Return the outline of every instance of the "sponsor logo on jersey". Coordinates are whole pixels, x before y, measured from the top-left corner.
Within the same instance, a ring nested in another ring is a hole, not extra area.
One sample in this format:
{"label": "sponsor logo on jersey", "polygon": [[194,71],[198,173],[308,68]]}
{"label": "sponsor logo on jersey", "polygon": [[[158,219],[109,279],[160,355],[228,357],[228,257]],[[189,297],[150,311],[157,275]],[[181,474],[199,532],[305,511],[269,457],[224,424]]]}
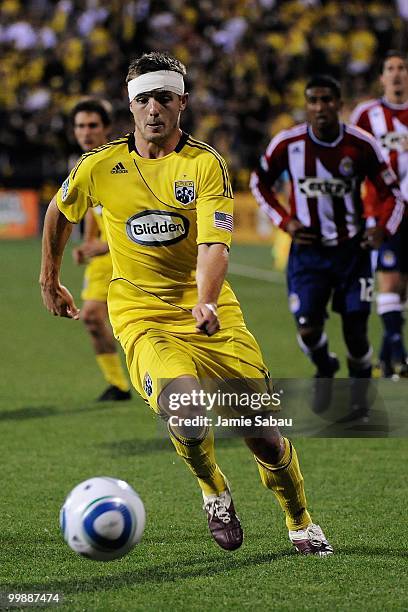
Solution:
{"label": "sponsor logo on jersey", "polygon": [[143,381],[143,388],[148,398],[152,395],[153,391],[153,384],[152,379],[149,373],[147,372],[146,371]]}
{"label": "sponsor logo on jersey", "polygon": [[70,179],[68,176],[67,178],[63,183],[61,187],[61,197],[63,203],[66,199],[67,199],[69,191]]}
{"label": "sponsor logo on jersey", "polygon": [[395,150],[399,152],[404,152],[406,149],[408,138],[408,132],[404,133],[393,131],[382,135],[380,138],[381,145],[389,150]]}
{"label": "sponsor logo on jersey", "polygon": [[188,205],[195,200],[195,186],[193,181],[183,180],[178,180],[180,181],[175,181],[174,185],[174,189],[175,197],[177,201],[184,205]]}
{"label": "sponsor logo on jersey", "polygon": [[341,159],[339,166],[339,172],[344,176],[348,177],[353,175],[354,168],[353,165],[353,159],[348,156],[345,157]]}
{"label": "sponsor logo on jersey", "polygon": [[308,197],[316,197],[322,195],[327,195],[333,197],[342,197],[352,192],[354,187],[354,179],[350,178],[349,179],[343,178],[328,178],[309,177],[297,179],[301,193]]}
{"label": "sponsor logo on jersey", "polygon": [[128,173],[128,171],[125,167],[122,162],[118,162],[111,170],[110,174],[115,174]]}
{"label": "sponsor logo on jersey", "polygon": [[174,244],[182,240],[187,237],[189,229],[189,223],[188,219],[178,213],[156,210],[148,210],[137,214],[128,219],[126,223],[126,229],[128,237],[133,241],[141,245],[159,247]]}

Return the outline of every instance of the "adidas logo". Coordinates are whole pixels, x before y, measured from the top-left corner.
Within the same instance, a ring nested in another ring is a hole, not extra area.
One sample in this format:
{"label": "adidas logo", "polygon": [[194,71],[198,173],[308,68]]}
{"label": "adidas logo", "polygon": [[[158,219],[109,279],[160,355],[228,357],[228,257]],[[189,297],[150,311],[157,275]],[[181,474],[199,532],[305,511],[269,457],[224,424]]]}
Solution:
{"label": "adidas logo", "polygon": [[111,174],[128,173],[127,169],[126,169],[122,163],[123,162],[119,162],[112,168],[111,173]]}

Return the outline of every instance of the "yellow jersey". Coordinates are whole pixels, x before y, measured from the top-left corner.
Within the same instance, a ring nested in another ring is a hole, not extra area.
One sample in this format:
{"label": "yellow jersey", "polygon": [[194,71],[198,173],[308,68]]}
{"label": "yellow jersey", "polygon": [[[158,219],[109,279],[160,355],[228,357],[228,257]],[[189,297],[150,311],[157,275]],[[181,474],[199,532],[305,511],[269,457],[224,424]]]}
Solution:
{"label": "yellow jersey", "polygon": [[[137,153],[133,134],[108,143],[83,155],[57,193],[57,206],[70,222],[79,222],[89,207],[101,206],[105,230],[113,265],[113,274],[108,297],[109,314],[115,334],[125,346],[131,337],[135,339],[147,329],[164,329],[181,333],[195,332],[195,321],[190,311],[198,301],[197,285],[195,276],[198,245],[202,243],[222,243],[230,247],[233,221],[233,196],[225,161],[212,147],[183,133],[175,150],[162,158],[152,159],[142,157]],[[225,280],[218,301],[219,320],[222,328],[244,325],[239,303]]]}

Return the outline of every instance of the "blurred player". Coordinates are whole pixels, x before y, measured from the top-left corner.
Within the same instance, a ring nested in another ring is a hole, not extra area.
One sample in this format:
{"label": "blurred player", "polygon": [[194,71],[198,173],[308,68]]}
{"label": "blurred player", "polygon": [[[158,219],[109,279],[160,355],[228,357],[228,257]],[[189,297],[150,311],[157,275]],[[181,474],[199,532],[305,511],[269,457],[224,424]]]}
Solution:
{"label": "blurred player", "polygon": [[[398,177],[403,197],[408,202],[408,66],[406,57],[396,51],[389,51],[383,61],[380,80],[384,90],[384,97],[359,104],[351,116],[351,122],[371,133],[376,138],[384,156]],[[382,345],[379,356],[381,372],[386,378],[395,374],[408,378],[407,356],[403,338],[403,311],[407,293],[408,271],[408,218],[406,214],[396,234],[382,244],[378,252],[377,267],[378,290],[377,301],[377,311],[383,322],[384,332]],[[372,217],[377,217],[382,205],[373,185],[367,181],[366,207]]]}
{"label": "blurred player", "polygon": [[[87,264],[84,275],[84,286],[81,296],[84,301],[81,311],[81,317],[91,338],[98,365],[109,387],[99,396],[98,401],[116,401],[127,400],[131,398],[130,388],[117,351],[116,344],[108,318],[107,299],[109,284],[112,277],[112,260],[109,252],[102,215],[102,207],[98,206],[88,211],[85,218],[84,242],[73,250],[74,261],[78,264]],[[108,103],[93,99],[87,99],[77,104],[71,113],[75,138],[82,150],[86,153],[107,143],[111,127],[110,109]]]}
{"label": "blurred player", "polygon": [[[240,547],[243,537],[242,529],[234,508],[228,483],[216,462],[212,429],[201,423],[192,430],[183,425],[183,418],[201,414],[203,406],[195,407],[192,401],[178,411],[179,423],[173,423],[170,400],[174,395],[199,393],[204,377],[216,380],[236,379],[245,385],[250,378],[257,389],[268,390],[267,372],[257,343],[245,326],[239,304],[225,279],[233,219],[233,197],[225,161],[214,149],[180,130],[180,114],[186,108],[188,96],[184,91],[185,67],[170,55],[152,52],[132,62],[127,78],[130,106],[135,122],[135,132],[83,156],[50,205],[45,222],[41,282],[44,305],[55,315],[78,318],[78,310],[71,295],[58,281],[59,264],[72,222],[78,222],[92,205],[102,204],[114,270],[108,298],[111,321],[126,353],[129,370],[134,386],[155,411],[168,420],[170,437],[177,451],[198,479],[212,536],[223,549],[232,550]],[[276,428],[271,428],[261,437],[244,439],[256,458],[263,484],[274,492],[285,514],[290,539],[300,553],[324,556],[333,552],[320,527],[313,524],[307,509],[302,477],[295,448]],[[121,166],[122,174],[112,174],[111,169]]]}
{"label": "blurred player", "polygon": [[[404,207],[394,173],[386,164],[374,139],[357,128],[340,123],[341,95],[339,83],[330,77],[316,76],[309,81],[305,89],[307,122],[279,133],[270,143],[256,171],[251,176],[251,186],[254,196],[273,222],[291,235],[292,241],[287,273],[289,306],[296,320],[300,347],[316,366],[316,378],[323,380],[315,385],[314,411],[321,412],[329,407],[331,392],[331,379],[339,368],[337,356],[329,351],[324,325],[327,316],[326,307],[331,297],[333,310],[341,314],[344,339],[348,350],[348,363],[349,375],[355,381],[351,386],[351,417],[364,416],[367,411],[365,392],[367,386],[355,379],[368,379],[371,375],[371,359],[372,353],[367,334],[367,326],[373,287],[369,248],[378,248],[385,234],[394,234],[401,220]],[[363,234],[363,212],[359,186],[367,175],[372,180],[383,202],[377,226],[369,229]],[[273,189],[274,184],[284,171],[288,171],[292,185],[289,213],[279,202]]]}

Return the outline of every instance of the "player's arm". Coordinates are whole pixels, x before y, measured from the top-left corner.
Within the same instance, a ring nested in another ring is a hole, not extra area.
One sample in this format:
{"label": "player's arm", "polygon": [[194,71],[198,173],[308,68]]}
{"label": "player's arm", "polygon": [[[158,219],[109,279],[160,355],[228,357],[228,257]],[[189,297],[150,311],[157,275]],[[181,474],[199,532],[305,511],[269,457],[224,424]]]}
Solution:
{"label": "player's arm", "polygon": [[40,279],[39,280],[43,302],[48,311],[57,316],[61,316],[79,320],[79,311],[70,292],[60,282],[59,276],[64,250],[72,229],[71,225],[67,219],[59,210],[56,203],[56,197],[54,197],[48,207],[44,223],[42,246],[42,255]]}
{"label": "player's arm", "polygon": [[46,308],[55,315],[75,319],[79,319],[79,311],[70,293],[61,283],[59,277],[64,250],[71,231],[70,223],[77,223],[82,219],[93,202],[99,203],[93,192],[93,183],[91,175],[92,161],[87,157],[83,156],[69,175],[48,207],[44,225],[40,281],[42,297]]}
{"label": "player's arm", "polygon": [[198,302],[192,311],[193,316],[197,321],[196,327],[197,331],[206,333],[210,336],[217,332],[220,326],[217,314],[217,304],[219,295],[224,281],[228,266],[228,249],[225,244],[215,243],[211,244],[199,244],[198,249],[196,277],[198,292]]}
{"label": "player's arm", "polygon": [[392,235],[396,232],[404,214],[405,205],[396,176],[391,167],[386,164],[377,145],[373,139],[373,144],[369,146],[367,157],[367,176],[374,186],[376,190],[380,204],[378,217],[376,226],[366,230],[365,236],[363,242],[363,246],[376,249],[380,246],[386,235]]}
{"label": "player's arm", "polygon": [[261,209],[268,215],[272,223],[288,233],[296,243],[306,245],[313,244],[317,238],[317,232],[312,228],[306,227],[281,204],[277,196],[274,186],[277,180],[288,167],[287,148],[285,143],[278,134],[271,142],[268,147],[265,154],[261,158],[258,165],[251,175],[250,186],[253,195]]}
{"label": "player's arm", "polygon": [[197,219],[197,242],[198,248],[196,272],[196,278],[198,293],[198,301],[191,313],[196,321],[196,331],[210,335],[215,334],[220,328],[217,311],[217,304],[227,270],[229,249],[231,242],[233,227],[233,194],[225,161],[218,155],[209,154],[202,157],[199,169],[200,189],[196,197]]}
{"label": "player's arm", "polygon": [[88,210],[85,216],[84,239],[83,243],[73,249],[73,259],[78,265],[86,263],[90,258],[108,253],[109,249],[107,242],[103,241],[99,239],[99,228],[92,210]]}

